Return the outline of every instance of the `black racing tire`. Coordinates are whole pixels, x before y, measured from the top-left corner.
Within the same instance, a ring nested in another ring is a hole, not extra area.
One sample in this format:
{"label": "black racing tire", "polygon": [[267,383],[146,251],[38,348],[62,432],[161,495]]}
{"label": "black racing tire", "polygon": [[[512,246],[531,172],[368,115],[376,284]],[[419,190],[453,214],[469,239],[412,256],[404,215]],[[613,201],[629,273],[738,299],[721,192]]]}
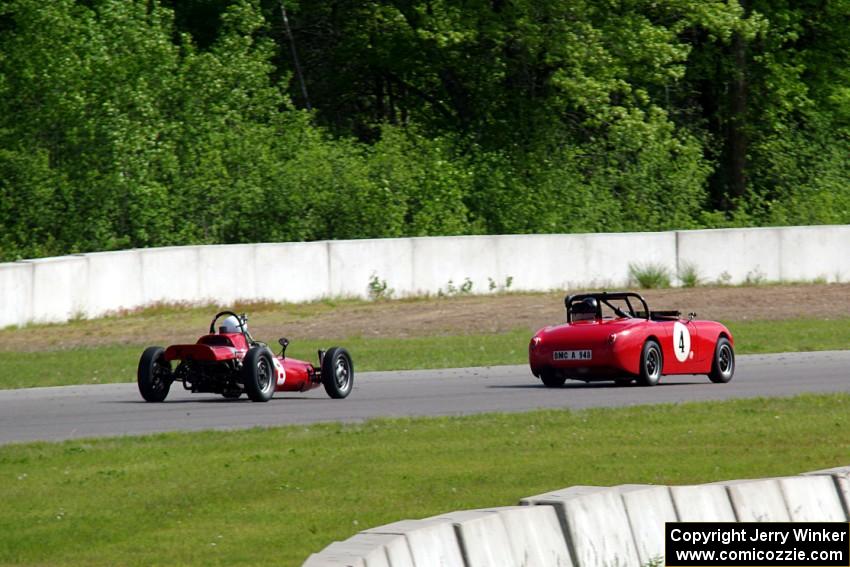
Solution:
{"label": "black racing tire", "polygon": [[734,375],[735,365],[735,361],[734,350],[729,340],[724,337],[720,337],[717,341],[713,358],[711,371],[708,376],[713,383],[726,383],[730,381]]}
{"label": "black racing tire", "polygon": [[250,349],[243,360],[242,377],[245,391],[250,399],[254,402],[268,402],[274,394],[276,384],[272,354],[266,346],[255,346]]}
{"label": "black racing tire", "polygon": [[559,388],[563,386],[566,381],[566,377],[555,374],[551,372],[543,372],[540,376],[541,380],[546,387],[551,388]]}
{"label": "black racing tire", "polygon": [[353,364],[350,356],[346,349],[339,347],[331,347],[324,355],[321,362],[321,377],[322,383],[328,395],[334,399],[342,399],[347,397],[353,388],[354,376]]}
{"label": "black racing tire", "polygon": [[164,358],[164,351],[163,347],[152,346],[144,350],[139,362],[137,372],[137,382],[140,393],[146,402],[163,402],[168,395],[170,387],[173,382],[173,377],[170,365]]}
{"label": "black racing tire", "polygon": [[641,356],[638,383],[642,386],[655,386],[659,381],[663,371],[663,357],[661,349],[657,342],[653,340],[648,340],[644,345]]}

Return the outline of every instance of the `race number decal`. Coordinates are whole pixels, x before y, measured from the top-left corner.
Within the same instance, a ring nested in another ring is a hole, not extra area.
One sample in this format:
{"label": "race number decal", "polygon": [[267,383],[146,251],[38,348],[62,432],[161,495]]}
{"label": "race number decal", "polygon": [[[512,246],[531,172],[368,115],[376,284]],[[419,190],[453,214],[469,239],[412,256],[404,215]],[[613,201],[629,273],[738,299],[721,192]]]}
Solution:
{"label": "race number decal", "polygon": [[690,334],[686,326],[679,322],[675,322],[673,330],[673,345],[676,358],[679,362],[685,362],[687,359],[691,350],[691,339]]}

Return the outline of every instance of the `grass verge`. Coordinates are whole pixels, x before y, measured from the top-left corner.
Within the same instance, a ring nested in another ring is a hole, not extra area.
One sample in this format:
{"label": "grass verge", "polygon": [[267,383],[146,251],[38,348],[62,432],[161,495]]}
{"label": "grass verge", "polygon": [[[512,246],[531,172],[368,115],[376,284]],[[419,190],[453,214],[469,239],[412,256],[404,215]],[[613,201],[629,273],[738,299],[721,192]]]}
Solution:
{"label": "grass verge", "polygon": [[840,394],[578,411],[539,411],[521,414],[369,421],[355,425],[333,424],[226,432],[209,432],[0,447],[0,565],[298,565],[310,553],[365,528],[404,518],[424,517],[451,510],[514,504],[522,497],[575,484],[612,485],[622,483],[684,484],[736,478],[784,475],[846,464],[850,445],[850,395]]}
{"label": "grass verge", "polygon": [[[311,361],[316,360],[316,350],[337,344],[347,347],[353,356],[356,370],[363,371],[523,364],[527,361],[527,343],[532,333],[525,329],[518,329],[508,333],[492,334],[446,335],[398,339],[353,337],[336,340],[293,341],[287,352],[291,356]],[[133,346],[113,346],[37,352],[0,352],[0,389],[78,384],[91,384],[134,381],[138,359],[145,345]],[[825,350],[838,350],[850,348],[850,319],[825,320],[819,319],[794,319],[796,320],[732,322],[728,324],[736,339],[737,354]]]}

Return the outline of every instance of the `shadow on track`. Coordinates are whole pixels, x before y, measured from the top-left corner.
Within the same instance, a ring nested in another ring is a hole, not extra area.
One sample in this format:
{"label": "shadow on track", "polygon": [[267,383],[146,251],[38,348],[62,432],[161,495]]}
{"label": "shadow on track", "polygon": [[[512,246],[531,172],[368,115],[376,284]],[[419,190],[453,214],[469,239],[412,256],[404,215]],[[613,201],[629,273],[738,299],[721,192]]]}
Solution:
{"label": "shadow on track", "polygon": [[[544,389],[554,391],[565,390],[604,389],[620,389],[645,388],[636,384],[623,385],[619,385],[612,382],[592,382],[588,383],[568,383],[556,388],[551,388],[547,387],[541,383],[498,385],[488,385],[487,388],[492,389]],[[711,382],[693,381],[688,382],[659,382],[655,387],[698,385],[702,384],[706,386]]]}

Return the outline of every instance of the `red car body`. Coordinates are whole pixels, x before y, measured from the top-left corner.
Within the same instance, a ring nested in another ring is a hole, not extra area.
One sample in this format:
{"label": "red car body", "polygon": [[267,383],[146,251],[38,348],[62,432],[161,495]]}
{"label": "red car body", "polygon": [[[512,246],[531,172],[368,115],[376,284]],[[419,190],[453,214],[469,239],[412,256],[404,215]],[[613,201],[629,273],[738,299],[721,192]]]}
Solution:
{"label": "red car body", "polygon": [[[734,371],[734,344],[732,335],[727,327],[718,322],[697,320],[692,315],[684,319],[675,311],[650,311],[644,299],[638,294],[630,292],[610,293],[572,295],[566,298],[568,323],[544,327],[533,336],[529,345],[529,361],[532,373],[543,380],[547,386],[560,386],[567,378],[585,381],[610,380],[625,382],[646,377],[647,369],[644,365],[651,362],[652,354],[645,352],[657,344],[655,377],[645,385],[654,385],[660,375],[707,374],[716,382],[729,382]],[[600,306],[596,315],[585,320],[572,320],[571,311],[575,305],[589,299],[596,301]]]}
{"label": "red car body", "polygon": [[[350,355],[345,349],[338,347],[318,351],[319,366],[284,355],[289,342],[285,337],[279,340],[282,350],[280,355],[274,355],[266,345],[253,339],[247,329],[247,317],[225,310],[213,318],[208,333],[200,337],[196,343],[171,345],[165,349],[155,346],[147,348],[140,358],[137,375],[139,391],[147,402],[163,402],[173,382],[181,382],[184,388],[194,393],[212,393],[222,395],[226,398],[237,399],[244,393],[253,401],[266,402],[278,391],[307,391],[322,385],[331,398],[346,398],[353,387],[353,367]],[[226,315],[225,324],[216,330],[216,321]]]}
{"label": "red car body", "polygon": [[[165,350],[164,359],[169,362],[191,361],[197,364],[221,363],[227,361],[243,361],[250,347],[244,335],[240,333],[205,334],[194,344],[179,344],[170,346]],[[320,371],[311,363],[293,358],[278,355],[272,358],[275,387],[275,391],[291,391],[304,392],[322,385]]]}

